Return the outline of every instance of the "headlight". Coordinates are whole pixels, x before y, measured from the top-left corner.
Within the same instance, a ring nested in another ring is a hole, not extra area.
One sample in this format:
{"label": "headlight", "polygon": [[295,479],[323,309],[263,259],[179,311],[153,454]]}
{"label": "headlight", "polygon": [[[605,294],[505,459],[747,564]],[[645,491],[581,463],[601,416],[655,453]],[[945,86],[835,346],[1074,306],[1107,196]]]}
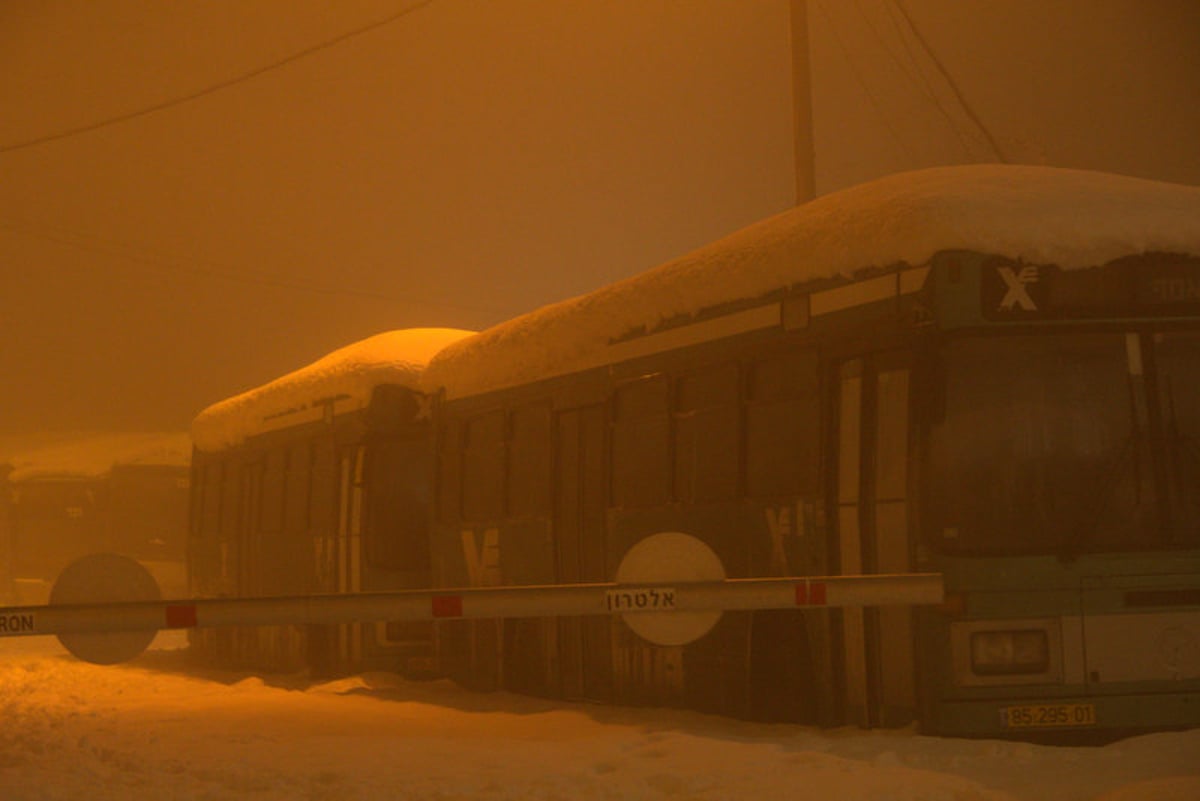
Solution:
{"label": "headlight", "polygon": [[1049,665],[1049,650],[1046,630],[1016,630],[1012,631],[980,631],[972,633],[970,639],[971,669],[976,675],[1005,675],[1047,672]]}

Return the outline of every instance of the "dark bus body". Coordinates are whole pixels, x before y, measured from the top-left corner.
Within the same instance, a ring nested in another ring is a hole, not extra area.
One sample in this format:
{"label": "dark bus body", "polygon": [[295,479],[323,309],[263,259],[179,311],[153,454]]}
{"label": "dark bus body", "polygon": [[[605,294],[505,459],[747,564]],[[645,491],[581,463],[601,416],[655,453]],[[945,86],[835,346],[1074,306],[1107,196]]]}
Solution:
{"label": "dark bus body", "polygon": [[1022,736],[1048,731],[1117,732],[1200,725],[1200,191],[1066,170],[988,165],[909,173],[815,201],[642,275],[448,344],[423,367],[414,418],[386,412],[382,395],[363,410],[258,433],[236,447],[196,457],[192,559],[197,591],[209,595],[610,582],[628,549],[657,533],[687,533],[713,549],[729,578],[938,572],[950,593],[944,605],[725,612],[710,633],[684,646],[643,641],[618,617],[440,621],[407,640],[385,625],[320,633],[200,635],[209,653],[272,664],[407,669],[388,642],[425,642],[429,668],[470,686],[608,703],[678,706],[740,717],[827,725],[918,726],[925,732],[975,736]]}

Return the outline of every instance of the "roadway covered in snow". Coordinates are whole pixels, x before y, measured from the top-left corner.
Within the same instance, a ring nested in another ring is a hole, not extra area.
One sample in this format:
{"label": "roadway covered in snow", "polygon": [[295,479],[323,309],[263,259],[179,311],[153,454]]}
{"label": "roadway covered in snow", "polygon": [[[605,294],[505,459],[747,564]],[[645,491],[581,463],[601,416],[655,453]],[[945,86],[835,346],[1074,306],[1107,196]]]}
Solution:
{"label": "roadway covered in snow", "polygon": [[360,800],[535,799],[784,799],[992,801],[1053,798],[1057,801],[1193,801],[1200,796],[1200,731],[1151,734],[1098,747],[1069,747],[923,737],[909,731],[870,732],[747,723],[686,712],[558,703],[503,694],[475,694],[445,682],[413,683],[385,673],[314,684],[302,676],[268,678],[188,668],[174,635],[160,635],[160,647],[129,666],[106,668],[76,662],[49,638],[0,639],[0,799],[11,801],[162,799]]}

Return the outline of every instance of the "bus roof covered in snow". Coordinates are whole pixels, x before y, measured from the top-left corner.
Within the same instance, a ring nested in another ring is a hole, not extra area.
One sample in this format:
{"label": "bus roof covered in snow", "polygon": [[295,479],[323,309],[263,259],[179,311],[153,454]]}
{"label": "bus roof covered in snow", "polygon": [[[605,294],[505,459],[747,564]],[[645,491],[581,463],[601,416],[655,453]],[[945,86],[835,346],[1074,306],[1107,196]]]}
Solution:
{"label": "bus roof covered in snow", "polygon": [[[599,290],[531,312],[450,345],[431,360],[422,380],[427,391],[444,389],[449,397],[478,394],[621,360],[637,350],[628,343],[641,332],[652,334],[703,318],[703,312],[799,287],[844,283],[862,276],[897,271],[899,291],[916,291],[925,275],[921,269],[939,251],[968,250],[1072,270],[1103,264],[1120,257],[1151,252],[1200,254],[1200,188],[1080,170],[1013,165],[972,165],[902,173],[827,195],[751,226],[651,270]],[[739,316],[728,315],[727,325],[750,327],[779,323],[745,309]]]}
{"label": "bus roof covered in snow", "polygon": [[304,367],[251,390],[219,402],[203,410],[192,423],[192,437],[198,450],[212,451],[235,446],[249,437],[278,427],[304,421],[314,414],[319,418],[328,408],[338,413],[364,408],[370,401],[373,389],[386,383],[419,391],[420,374],[432,356],[447,345],[469,335],[468,331],[443,328],[398,330],[382,333],[341,348]]}

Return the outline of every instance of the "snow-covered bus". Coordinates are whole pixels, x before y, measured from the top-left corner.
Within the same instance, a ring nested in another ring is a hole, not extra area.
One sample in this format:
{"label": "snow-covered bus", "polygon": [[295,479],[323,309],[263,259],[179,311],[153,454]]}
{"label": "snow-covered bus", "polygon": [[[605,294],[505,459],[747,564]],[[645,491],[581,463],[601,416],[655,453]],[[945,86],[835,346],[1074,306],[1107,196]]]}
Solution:
{"label": "snow-covered bus", "polygon": [[77,559],[94,553],[116,553],[138,560],[150,571],[164,592],[177,596],[186,593],[185,551],[191,443],[186,433],[115,433],[69,437],[53,444],[20,449],[9,455],[0,471],[0,599],[11,605],[46,603],[52,586],[65,567]]}
{"label": "snow-covered bus", "polygon": [[[193,422],[193,489],[188,556],[193,598],[227,598],[366,592],[430,587],[428,511],[432,488],[430,399],[419,389],[419,375],[432,353],[469,333],[451,329],[416,329],[388,332],[344,347],[301,369],[203,410]],[[429,623],[380,622],[321,626],[250,626],[193,630],[190,634],[191,651],[201,660],[222,665],[280,671],[309,668],[321,675],[379,668],[426,675],[433,669]]]}
{"label": "snow-covered bus", "polygon": [[929,732],[997,736],[1041,728],[1135,729],[1200,724],[1200,189],[1081,171],[1018,166],[970,166],[901,174],[823,197],[634,278],[527,315],[452,344],[431,359],[423,380],[437,401],[432,555],[435,585],[541,585],[607,581],[630,546],[658,532],[684,532],[711,546],[730,577],[942,572],[950,595],[943,607],[726,612],[707,635],[687,645],[655,645],[638,638],[617,618],[438,622],[438,664],[447,674],[474,685],[609,702],[676,705],[732,715],[827,724],[900,725],[916,720]]}
{"label": "snow-covered bus", "polygon": [[630,618],[557,616],[545,603],[536,618],[193,630],[193,649],[224,664],[333,672],[378,668],[446,675],[470,685],[573,699],[680,706],[735,716],[837,725],[896,726],[916,721],[928,732],[992,736],[1046,729],[1133,730],[1200,724],[1200,189],[1082,171],[1018,166],[971,166],[908,172],[820,198],[641,275],[473,334],[445,329],[391,332],[338,351],[306,368],[205,410],[193,425],[192,589],[200,598],[371,592],[396,589],[608,584],[645,541],[699,542],[725,578],[941,573],[949,596],[943,605],[827,608],[815,589],[793,608],[707,614],[699,637],[643,639]]}

